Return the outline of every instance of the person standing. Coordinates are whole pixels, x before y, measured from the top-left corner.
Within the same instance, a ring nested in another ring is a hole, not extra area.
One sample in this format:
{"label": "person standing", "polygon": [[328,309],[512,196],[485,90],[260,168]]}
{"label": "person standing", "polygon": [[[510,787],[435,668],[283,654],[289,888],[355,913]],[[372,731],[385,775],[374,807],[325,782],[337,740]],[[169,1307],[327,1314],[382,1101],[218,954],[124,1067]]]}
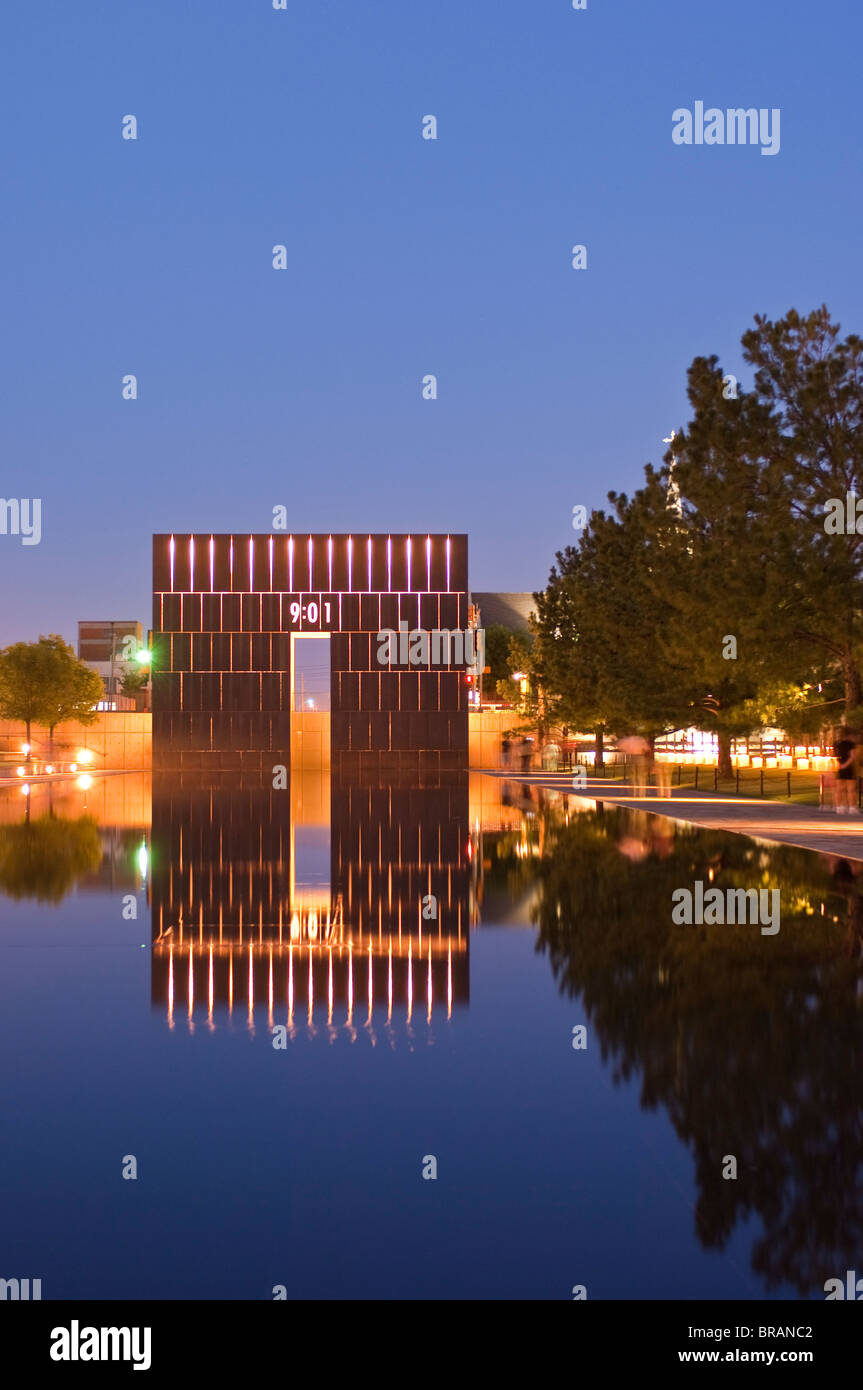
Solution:
{"label": "person standing", "polygon": [[856,742],[847,726],[842,725],[838,732],[838,737],[834,746],[833,755],[837,761],[836,784],[836,814],[857,814],[855,793],[857,785],[856,764]]}

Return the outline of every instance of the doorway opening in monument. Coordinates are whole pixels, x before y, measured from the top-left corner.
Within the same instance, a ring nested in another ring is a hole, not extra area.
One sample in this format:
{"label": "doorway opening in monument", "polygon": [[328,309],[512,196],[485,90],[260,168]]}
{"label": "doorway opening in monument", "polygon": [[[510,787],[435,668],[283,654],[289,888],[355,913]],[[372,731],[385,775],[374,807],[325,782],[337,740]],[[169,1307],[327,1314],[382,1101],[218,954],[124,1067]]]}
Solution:
{"label": "doorway opening in monument", "polygon": [[330,638],[329,634],[292,636],[292,694],[291,711],[298,713],[330,713],[330,685],[331,675]]}

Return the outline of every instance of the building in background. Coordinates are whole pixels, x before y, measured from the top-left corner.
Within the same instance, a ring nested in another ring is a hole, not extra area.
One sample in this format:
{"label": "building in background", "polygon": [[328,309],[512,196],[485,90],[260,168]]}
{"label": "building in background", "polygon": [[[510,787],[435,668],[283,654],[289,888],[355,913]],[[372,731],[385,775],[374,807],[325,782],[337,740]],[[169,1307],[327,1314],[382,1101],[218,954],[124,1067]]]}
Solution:
{"label": "building in background", "polygon": [[135,709],[138,703],[135,696],[125,695],[122,687],[127,671],[134,668],[136,655],[143,647],[143,625],[133,620],[85,620],[78,623],[78,657],[101,676],[105,689],[105,701],[101,707]]}
{"label": "building in background", "polygon": [[495,626],[502,626],[515,633],[530,635],[528,619],[530,614],[535,613],[536,605],[533,593],[506,592],[500,593],[471,591],[471,603],[479,609],[479,625],[486,629]]}

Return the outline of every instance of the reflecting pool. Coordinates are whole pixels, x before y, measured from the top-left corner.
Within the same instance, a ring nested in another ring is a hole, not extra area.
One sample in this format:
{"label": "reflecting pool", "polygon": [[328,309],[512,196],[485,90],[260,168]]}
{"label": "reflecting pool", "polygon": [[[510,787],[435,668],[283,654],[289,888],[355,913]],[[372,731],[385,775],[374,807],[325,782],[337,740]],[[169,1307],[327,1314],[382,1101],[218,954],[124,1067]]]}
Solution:
{"label": "reflecting pool", "polygon": [[[577,1284],[593,1299],[814,1297],[860,1259],[862,1206],[863,865],[470,773],[422,786],[358,784],[298,773],[283,787],[249,779],[122,775],[0,791],[0,1018],[4,1063],[4,1275],[42,1279],[42,1298],[261,1298],[460,1298],[570,1298]],[[754,922],[682,925],[672,919],[673,894],[696,884],[723,892],[779,890],[782,929],[768,935]]]}

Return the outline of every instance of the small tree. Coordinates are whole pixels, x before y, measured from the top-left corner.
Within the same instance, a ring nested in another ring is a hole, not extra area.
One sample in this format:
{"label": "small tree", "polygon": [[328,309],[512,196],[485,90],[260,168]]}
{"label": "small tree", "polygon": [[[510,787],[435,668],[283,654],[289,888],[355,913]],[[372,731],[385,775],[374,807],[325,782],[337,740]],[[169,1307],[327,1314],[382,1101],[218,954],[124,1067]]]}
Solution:
{"label": "small tree", "polygon": [[0,711],[4,718],[25,723],[28,757],[30,758],[31,728],[32,723],[47,723],[46,693],[49,687],[52,657],[43,640],[36,643],[17,642],[0,651]]}
{"label": "small tree", "polygon": [[33,723],[48,727],[52,746],[54,728],[60,722],[73,719],[85,724],[93,722],[96,716],[96,705],[102,694],[102,683],[98,675],[77,659],[72,648],[59,635],[53,634],[32,643],[17,642],[0,652],[0,712],[4,717],[25,723],[27,744],[31,744],[31,727]]}
{"label": "small tree", "polygon": [[73,649],[60,636],[52,635],[47,638],[40,637],[39,641],[50,654],[46,663],[48,678],[45,696],[45,722],[48,726],[50,747],[53,752],[54,730],[57,724],[73,720],[84,725],[93,724],[97,715],[97,704],[104,694],[100,676],[76,657]]}

